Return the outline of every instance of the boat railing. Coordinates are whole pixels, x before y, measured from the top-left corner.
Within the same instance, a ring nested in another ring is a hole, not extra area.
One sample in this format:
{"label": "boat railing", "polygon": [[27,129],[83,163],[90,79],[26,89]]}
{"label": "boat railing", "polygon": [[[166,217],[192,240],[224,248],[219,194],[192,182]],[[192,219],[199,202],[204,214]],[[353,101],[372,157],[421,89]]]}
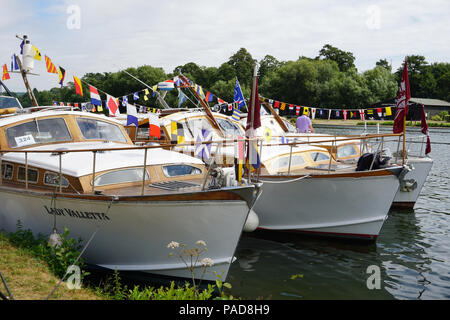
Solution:
{"label": "boat railing", "polygon": [[[145,173],[149,149],[167,148],[172,149],[176,147],[197,146],[204,144],[210,144],[212,148],[215,144],[216,148],[216,153],[224,146],[234,146],[236,151],[236,143],[243,143],[247,144],[251,142],[256,143],[256,150],[259,150],[259,157],[261,157],[263,151],[263,147],[274,146],[290,146],[290,152],[288,173],[290,175],[293,151],[294,146],[307,145],[312,141],[299,141],[284,143],[267,143],[262,137],[248,138],[240,138],[226,139],[218,141],[202,141],[194,142],[194,141],[177,144],[168,143],[164,144],[140,146],[112,147],[93,148],[66,150],[50,150],[10,149],[0,150],[0,167],[3,168],[2,163],[4,155],[8,153],[23,153],[25,165],[25,189],[29,189],[29,178],[28,174],[29,164],[29,153],[48,153],[58,156],[58,183],[57,190],[62,194],[62,182],[63,154],[82,152],[92,152],[92,187],[91,191],[94,195],[96,192],[95,185],[97,153],[102,152],[109,151],[144,150],[143,161],[143,170],[141,190],[141,195],[144,195],[146,174]],[[332,143],[331,152],[335,151],[337,142],[354,140],[354,137],[342,138],[342,137],[331,139],[314,140],[314,143]],[[401,137],[402,134],[373,134],[359,138],[363,140],[379,138],[383,141],[384,137]],[[209,168],[214,161],[205,161],[205,163]],[[3,184],[3,169],[0,178],[0,184]],[[331,157],[328,171],[331,172]],[[256,174],[260,175],[261,166]],[[251,178],[249,173],[249,182],[251,182]],[[215,159],[217,156],[211,158]]]}

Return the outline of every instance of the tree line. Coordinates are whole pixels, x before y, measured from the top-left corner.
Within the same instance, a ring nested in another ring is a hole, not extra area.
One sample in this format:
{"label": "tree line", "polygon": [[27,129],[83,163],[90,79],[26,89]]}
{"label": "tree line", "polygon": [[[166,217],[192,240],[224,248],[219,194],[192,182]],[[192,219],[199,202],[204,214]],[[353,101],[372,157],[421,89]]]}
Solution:
{"label": "tree line", "polygon": [[[209,91],[217,97],[229,102],[233,101],[234,89],[237,77],[245,97],[249,98],[254,65],[258,62],[259,93],[263,96],[271,99],[301,105],[324,108],[364,108],[376,103],[396,97],[403,67],[394,71],[386,59],[380,59],[372,69],[360,73],[355,66],[355,57],[351,52],[347,52],[326,43],[315,57],[300,56],[296,61],[280,61],[269,55],[258,61],[243,47],[218,67],[205,67],[192,62],[176,67],[172,73],[166,74],[164,69],[147,65],[129,68],[125,70],[150,86],[171,78],[182,73],[203,88],[204,92]],[[412,97],[433,98],[450,101],[450,63],[442,62],[429,64],[424,56],[418,55],[407,56],[411,93]],[[87,73],[81,78],[84,84],[90,84],[116,97],[120,97],[145,89],[143,85],[122,71],[117,72]],[[62,102],[89,102],[88,86],[84,85],[84,96],[75,95],[74,83],[69,82],[64,87],[39,91],[34,89],[35,95],[40,105],[51,105],[53,101]],[[150,95],[147,101],[142,95],[136,103],[143,106],[158,107],[156,99]],[[165,97],[168,104],[174,107],[178,105],[176,89]],[[26,94],[20,97],[23,106],[31,106],[30,100]],[[183,106],[192,106],[192,102],[188,101]],[[133,102],[132,96],[128,99]],[[101,93],[102,99],[106,97]]]}

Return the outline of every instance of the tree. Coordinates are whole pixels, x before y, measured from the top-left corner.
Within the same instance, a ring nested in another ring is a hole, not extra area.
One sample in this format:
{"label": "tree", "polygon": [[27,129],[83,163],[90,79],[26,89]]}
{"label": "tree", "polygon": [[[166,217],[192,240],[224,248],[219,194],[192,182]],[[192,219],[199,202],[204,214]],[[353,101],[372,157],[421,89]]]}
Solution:
{"label": "tree", "polygon": [[390,71],[390,72],[392,71],[392,67],[388,62],[386,59],[380,59],[380,60],[376,62],[376,66],[382,67]]}
{"label": "tree", "polygon": [[329,44],[325,44],[319,52],[319,55],[315,58],[320,60],[320,58],[334,61],[338,64],[339,70],[344,72],[350,69],[355,67],[354,63],[355,59],[352,53],[343,51]]}
{"label": "tree", "polygon": [[384,66],[379,65],[374,68],[363,73],[363,77],[365,78],[370,94],[369,93],[368,103],[373,104],[377,102],[395,98],[398,89],[398,85],[393,74]]}
{"label": "tree", "polygon": [[270,55],[266,55],[259,63],[259,67],[258,74],[259,80],[262,81],[262,80],[267,73],[272,72],[278,69],[282,64],[281,62],[280,62],[274,57]]}
{"label": "tree", "polygon": [[249,85],[252,83],[254,67],[256,62],[256,60],[252,58],[251,54],[244,48],[241,48],[240,50],[230,57],[227,63],[233,68],[238,79],[241,84]]}

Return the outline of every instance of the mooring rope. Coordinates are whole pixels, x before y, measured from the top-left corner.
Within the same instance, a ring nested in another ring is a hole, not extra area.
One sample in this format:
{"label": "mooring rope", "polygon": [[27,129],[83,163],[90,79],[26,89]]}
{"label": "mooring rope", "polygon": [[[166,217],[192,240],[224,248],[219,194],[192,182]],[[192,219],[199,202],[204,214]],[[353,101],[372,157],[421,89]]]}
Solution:
{"label": "mooring rope", "polygon": [[[85,251],[96,234],[99,231],[100,227],[99,225],[96,225],[96,229],[91,236],[76,259],[72,265],[76,265],[77,261],[78,262],[82,255]],[[67,275],[68,275],[68,271],[66,271],[66,273],[64,275],[53,289],[49,294],[46,299],[47,301],[50,297],[54,292],[60,285],[64,280]],[[107,215],[112,205],[112,204],[116,198],[117,197],[112,197],[107,209],[105,215]]]}

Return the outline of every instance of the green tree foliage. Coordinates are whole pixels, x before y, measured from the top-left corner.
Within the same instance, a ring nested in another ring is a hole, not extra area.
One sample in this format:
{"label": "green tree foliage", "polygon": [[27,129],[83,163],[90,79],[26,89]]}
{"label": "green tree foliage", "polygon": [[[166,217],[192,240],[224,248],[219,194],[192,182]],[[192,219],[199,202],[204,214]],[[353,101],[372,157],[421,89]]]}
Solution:
{"label": "green tree foliage", "polygon": [[354,68],[355,66],[354,64],[355,58],[351,52],[346,52],[335,47],[329,44],[325,44],[319,52],[319,55],[315,58],[318,59],[333,60],[338,64],[339,70],[344,72],[349,70],[350,68]]}
{"label": "green tree foliage", "polygon": [[235,74],[241,84],[249,86],[252,83],[253,73],[256,60],[252,58],[251,54],[244,48],[241,48],[240,50],[230,57],[227,63],[235,70]]}
{"label": "green tree foliage", "polygon": [[[397,94],[402,71],[402,66],[392,74],[392,68],[386,59],[378,60],[374,68],[361,73],[357,71],[354,64],[355,58],[351,52],[346,52],[329,44],[325,44],[316,58],[302,56],[296,61],[279,61],[271,55],[266,55],[259,62],[259,93],[266,97],[295,104],[331,108],[355,108],[364,107],[377,102],[394,98]],[[233,101],[235,82],[238,78],[245,97],[249,98],[254,66],[256,61],[245,48],[241,48],[219,67],[207,67],[191,62],[178,66],[170,74],[166,74],[163,69],[147,65],[125,69],[150,87],[182,73],[203,88],[205,94],[208,90],[228,103]],[[34,93],[40,105],[51,105],[53,101],[60,102],[86,102],[90,100],[88,83],[98,88],[102,99],[106,99],[105,91],[118,98],[130,93],[129,100],[133,102],[131,93],[141,91],[147,87],[122,71],[118,72],[88,73],[82,76],[84,96],[75,95],[74,83],[68,82],[61,88],[57,87],[50,90],[39,91],[35,89]],[[424,56],[412,55],[407,57],[412,97],[423,97],[440,99],[450,101],[450,63],[437,63],[429,64]],[[158,107],[159,103],[149,88],[150,95],[146,101],[141,93],[140,98],[136,103],[143,106]],[[165,97],[167,104],[173,107],[178,106],[178,90],[171,90]],[[20,95],[20,100],[24,108],[31,105],[28,94]],[[184,93],[197,104],[192,94],[185,90]],[[184,102],[183,107],[193,107],[192,101]],[[121,112],[125,112],[123,106]]]}

